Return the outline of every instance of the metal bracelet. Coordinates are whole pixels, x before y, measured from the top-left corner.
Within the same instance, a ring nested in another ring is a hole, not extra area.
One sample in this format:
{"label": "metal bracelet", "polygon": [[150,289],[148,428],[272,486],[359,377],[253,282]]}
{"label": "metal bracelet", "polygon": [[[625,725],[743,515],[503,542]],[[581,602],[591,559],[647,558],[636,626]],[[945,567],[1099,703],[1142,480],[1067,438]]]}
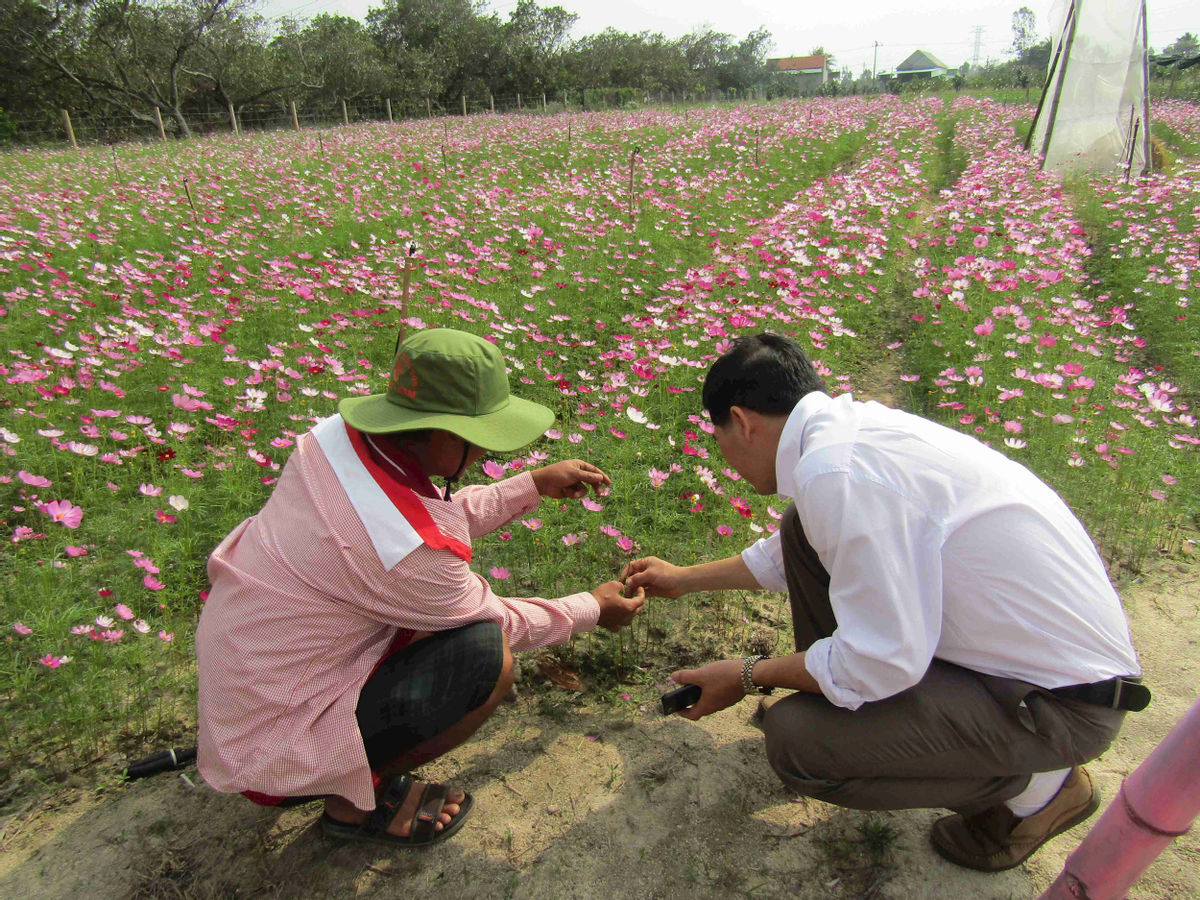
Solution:
{"label": "metal bracelet", "polygon": [[745,694],[750,694],[758,692],[760,690],[753,684],[752,675],[755,664],[766,657],[761,655],[743,658],[741,673],[741,685]]}

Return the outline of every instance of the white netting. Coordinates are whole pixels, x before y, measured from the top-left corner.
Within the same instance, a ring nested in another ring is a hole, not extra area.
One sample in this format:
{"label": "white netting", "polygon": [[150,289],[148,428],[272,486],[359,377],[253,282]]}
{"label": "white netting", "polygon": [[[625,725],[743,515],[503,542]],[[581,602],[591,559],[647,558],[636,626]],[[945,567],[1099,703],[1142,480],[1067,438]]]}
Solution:
{"label": "white netting", "polygon": [[1045,152],[1045,166],[1068,170],[1129,168],[1136,175],[1145,165],[1144,147],[1147,124],[1144,120],[1145,98],[1143,0],[1056,0],[1051,15],[1052,47],[1048,90],[1033,129],[1031,147],[1034,152]]}

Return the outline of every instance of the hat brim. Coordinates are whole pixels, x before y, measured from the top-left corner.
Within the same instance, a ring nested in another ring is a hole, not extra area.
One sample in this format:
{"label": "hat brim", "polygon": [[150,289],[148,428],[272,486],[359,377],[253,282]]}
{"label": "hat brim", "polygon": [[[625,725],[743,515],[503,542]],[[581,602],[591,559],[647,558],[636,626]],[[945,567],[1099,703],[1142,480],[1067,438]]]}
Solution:
{"label": "hat brim", "polygon": [[414,410],[389,401],[386,393],[343,399],[339,405],[339,413],[350,426],[360,431],[375,434],[388,434],[427,429],[436,429],[448,431],[481,448],[497,452],[508,452],[524,446],[541,436],[554,421],[554,414],[549,408],[511,395],[506,405],[492,413],[476,416]]}

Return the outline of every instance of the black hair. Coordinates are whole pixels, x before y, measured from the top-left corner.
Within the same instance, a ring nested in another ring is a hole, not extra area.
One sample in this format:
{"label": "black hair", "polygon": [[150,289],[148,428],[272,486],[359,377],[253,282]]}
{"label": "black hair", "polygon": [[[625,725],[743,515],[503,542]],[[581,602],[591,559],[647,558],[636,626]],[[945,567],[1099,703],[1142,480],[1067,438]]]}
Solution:
{"label": "black hair", "polygon": [[788,415],[805,394],[826,391],[825,384],[799,346],[788,338],[767,332],[737,338],[730,349],[711,366],[706,376],[702,393],[702,403],[715,425],[724,427],[729,420],[731,407],[737,406],[768,415]]}

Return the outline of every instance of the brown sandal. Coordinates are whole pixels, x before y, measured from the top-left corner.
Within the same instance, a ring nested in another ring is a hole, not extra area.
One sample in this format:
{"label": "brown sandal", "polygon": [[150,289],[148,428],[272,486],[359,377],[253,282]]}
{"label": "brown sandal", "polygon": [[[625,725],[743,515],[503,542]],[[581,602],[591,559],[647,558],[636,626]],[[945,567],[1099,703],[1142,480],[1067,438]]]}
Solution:
{"label": "brown sandal", "polygon": [[323,832],[327,835],[345,840],[360,841],[409,848],[432,846],[451,837],[461,828],[473,806],[473,797],[464,791],[464,799],[459,803],[460,811],[440,832],[436,827],[446,802],[447,788],[440,784],[426,784],[411,824],[410,834],[403,838],[387,831],[417,783],[406,773],[391,780],[377,804],[376,808],[361,825],[338,821],[325,812],[320,821]]}

